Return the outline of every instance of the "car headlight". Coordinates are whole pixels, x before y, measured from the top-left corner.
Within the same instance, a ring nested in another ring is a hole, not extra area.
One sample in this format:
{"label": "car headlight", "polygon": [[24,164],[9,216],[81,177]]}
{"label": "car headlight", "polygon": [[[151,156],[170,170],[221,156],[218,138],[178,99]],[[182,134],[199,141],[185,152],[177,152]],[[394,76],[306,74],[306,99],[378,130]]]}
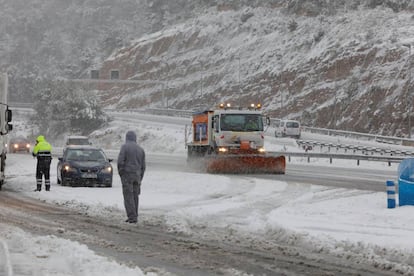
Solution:
{"label": "car headlight", "polygon": [[17,149],[19,147],[18,144],[14,144],[13,147]]}
{"label": "car headlight", "polygon": [[69,165],[64,165],[63,167],[63,171],[68,172],[74,172],[77,170]]}
{"label": "car headlight", "polygon": [[30,144],[26,144],[26,148],[30,148]]}
{"label": "car headlight", "polygon": [[112,173],[112,167],[111,166],[107,166],[105,167],[101,170],[103,173]]}
{"label": "car headlight", "polygon": [[265,149],[263,147],[259,147],[261,148],[258,148],[258,152],[261,153],[265,153]]}

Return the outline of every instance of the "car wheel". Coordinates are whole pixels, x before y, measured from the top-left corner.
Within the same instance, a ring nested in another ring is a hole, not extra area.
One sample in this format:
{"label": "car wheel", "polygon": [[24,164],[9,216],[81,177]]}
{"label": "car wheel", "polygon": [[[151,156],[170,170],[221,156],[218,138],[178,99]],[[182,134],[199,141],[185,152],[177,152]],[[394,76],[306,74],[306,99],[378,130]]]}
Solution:
{"label": "car wheel", "polygon": [[61,181],[62,186],[68,186],[67,180],[66,182],[63,178]]}
{"label": "car wheel", "polygon": [[56,173],[57,177],[57,184],[61,184],[61,179],[59,178],[59,174],[61,177],[61,173],[59,173],[59,166],[57,169],[57,175]]}
{"label": "car wheel", "polygon": [[60,181],[62,186],[68,186],[68,181],[64,179],[62,175],[61,174]]}

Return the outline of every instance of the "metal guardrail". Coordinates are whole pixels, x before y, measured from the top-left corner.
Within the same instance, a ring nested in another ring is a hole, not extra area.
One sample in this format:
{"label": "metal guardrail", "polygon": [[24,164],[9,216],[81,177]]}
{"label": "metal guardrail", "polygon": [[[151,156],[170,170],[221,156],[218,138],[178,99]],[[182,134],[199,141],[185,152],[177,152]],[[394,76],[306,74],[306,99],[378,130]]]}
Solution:
{"label": "metal guardrail", "polygon": [[194,111],[183,110],[175,109],[169,109],[155,108],[135,109],[120,110],[114,109],[110,109],[106,108],[105,111],[114,112],[132,112],[147,113],[155,115],[167,116],[178,117],[186,117],[190,118],[192,115]]}
{"label": "metal guardrail", "polygon": [[369,154],[374,155],[374,154],[387,155],[394,156],[392,155],[407,156],[414,156],[414,150],[405,150],[386,148],[375,147],[359,145],[345,144],[341,144],[322,142],[317,141],[297,140],[297,144],[305,150],[311,150],[318,146],[320,149],[327,148],[329,152],[331,149],[342,150],[346,153],[347,151],[355,153],[360,152],[365,155]]}
{"label": "metal guardrail", "polygon": [[168,109],[150,108],[146,108],[145,111],[155,115],[177,116],[180,117],[191,117],[194,112],[194,111],[183,110],[175,109]]}
{"label": "metal guardrail", "polygon": [[337,159],[356,160],[358,166],[361,160],[366,161],[371,161],[386,162],[390,167],[392,163],[399,163],[407,157],[400,156],[382,156],[374,155],[352,154],[325,153],[301,152],[268,152],[269,155],[283,155],[287,157],[289,162],[291,161],[291,157],[300,157],[307,158],[307,162],[310,162],[311,158],[313,159],[318,158],[324,158],[329,159],[332,165],[333,159]]}
{"label": "metal guardrail", "polygon": [[342,136],[350,138],[355,138],[359,139],[364,138],[368,140],[372,140],[377,142],[391,144],[411,146],[414,146],[414,139],[405,138],[379,135],[376,135],[364,133],[350,131],[336,130],[321,128],[302,126],[302,130],[308,132],[313,133],[317,133],[330,136]]}

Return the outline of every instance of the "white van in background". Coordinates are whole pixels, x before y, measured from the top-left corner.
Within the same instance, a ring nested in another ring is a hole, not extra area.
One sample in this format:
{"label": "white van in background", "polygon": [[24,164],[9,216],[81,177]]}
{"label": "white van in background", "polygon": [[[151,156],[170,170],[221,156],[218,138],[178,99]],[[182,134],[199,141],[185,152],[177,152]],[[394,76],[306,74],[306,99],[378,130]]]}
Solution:
{"label": "white van in background", "polygon": [[301,126],[299,121],[293,120],[280,120],[277,126],[276,127],[275,133],[275,137],[292,137],[298,139],[300,138],[301,134]]}

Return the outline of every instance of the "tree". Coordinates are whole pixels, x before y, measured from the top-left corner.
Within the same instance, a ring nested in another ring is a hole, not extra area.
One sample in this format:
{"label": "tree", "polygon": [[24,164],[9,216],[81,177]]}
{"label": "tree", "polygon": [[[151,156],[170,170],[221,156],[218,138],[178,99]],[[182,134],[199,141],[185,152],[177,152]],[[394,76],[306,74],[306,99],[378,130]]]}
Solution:
{"label": "tree", "polygon": [[39,132],[53,138],[65,133],[77,133],[86,135],[102,126],[104,124],[110,120],[99,105],[97,96],[91,92],[75,84],[62,81],[38,81],[35,86],[34,104],[35,114],[32,119],[34,123],[38,126]]}

